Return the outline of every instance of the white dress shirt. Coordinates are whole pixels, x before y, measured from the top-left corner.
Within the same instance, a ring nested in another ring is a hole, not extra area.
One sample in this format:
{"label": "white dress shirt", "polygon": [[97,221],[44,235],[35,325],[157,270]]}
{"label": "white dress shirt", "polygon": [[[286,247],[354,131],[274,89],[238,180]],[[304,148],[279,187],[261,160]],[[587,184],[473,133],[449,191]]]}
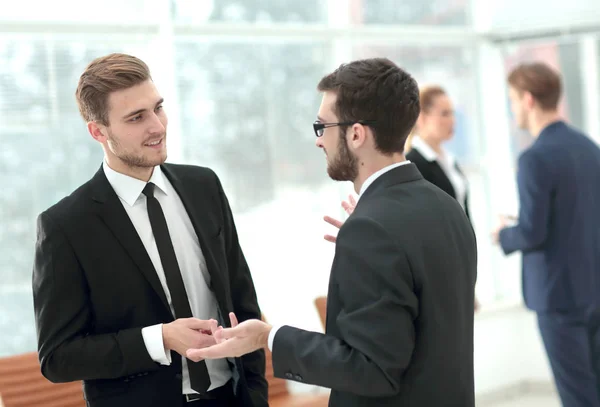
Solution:
{"label": "white dress shirt", "polygon": [[[362,185],[360,189],[358,198],[359,200],[362,195],[373,182],[379,177],[389,171],[400,166],[412,163],[408,160],[406,160],[401,162],[392,164],[381,169],[374,173],[365,180]],[[273,326],[269,334],[268,339],[268,347],[271,352],[273,351],[273,346],[275,335],[282,325],[278,326]]]}
{"label": "white dress shirt", "polygon": [[[156,166],[149,182],[156,184],[155,195],[163,210],[190,305],[194,317],[206,320],[217,317],[217,303],[213,293],[210,289],[210,277],[198,239],[188,214],[179,196],[159,166]],[[134,226],[152,262],[162,286],[173,315],[175,315],[167,282],[147,212],[146,197],[142,192],[146,184],[145,182],[117,172],[112,169],[104,161],[103,169],[107,179],[118,196]],[[148,353],[155,362],[165,365],[171,365],[171,353],[165,350],[162,333],[162,324],[142,328],[142,334]],[[224,385],[233,375],[225,358],[214,360],[205,360],[211,381],[210,390]],[[191,389],[186,359],[182,358],[183,394],[197,393]]]}
{"label": "white dress shirt", "polygon": [[427,160],[431,162],[436,161],[440,166],[448,178],[454,189],[456,197],[456,199],[463,209],[465,209],[465,201],[467,190],[467,181],[457,168],[454,156],[443,149],[443,155],[441,155],[436,152],[424,141],[415,135],[412,142],[412,148],[416,149]]}

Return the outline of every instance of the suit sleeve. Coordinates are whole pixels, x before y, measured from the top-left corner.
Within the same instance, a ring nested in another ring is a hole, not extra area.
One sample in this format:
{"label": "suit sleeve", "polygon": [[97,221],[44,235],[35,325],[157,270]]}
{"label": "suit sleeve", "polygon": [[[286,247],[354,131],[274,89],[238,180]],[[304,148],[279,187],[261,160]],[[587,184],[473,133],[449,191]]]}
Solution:
{"label": "suit sleeve", "polygon": [[330,291],[336,284],[342,308],[336,320],[340,333],[339,337],[283,326],[275,335],[273,347],[274,375],[368,397],[382,397],[395,395],[402,391],[402,378],[412,357],[415,344],[415,330],[414,321],[417,315],[418,302],[414,289],[410,265],[406,256],[390,237],[381,225],[367,219],[350,217],[342,227],[338,235],[332,273]]}
{"label": "suit sleeve", "polygon": [[[250,319],[261,319],[261,314],[254,285],[251,274],[238,240],[237,232],[230,206],[219,179],[215,173],[223,214],[228,266],[234,311],[240,322]],[[254,406],[268,406],[267,398],[268,386],[265,376],[265,353],[263,349],[242,356],[245,377]]]}
{"label": "suit sleeve", "polygon": [[505,254],[509,254],[519,250],[525,252],[537,249],[544,244],[547,237],[552,188],[551,181],[551,173],[546,170],[538,159],[533,154],[524,154],[519,158],[517,180],[520,202],[519,221],[517,225],[501,230],[499,237],[500,244]]}
{"label": "suit sleeve", "polygon": [[37,238],[32,282],[36,325],[38,338],[38,351],[43,375],[52,382],[66,382],[80,380],[103,379],[112,379],[158,369],[158,365],[152,360],[146,349],[140,328],[127,329],[117,332],[98,335],[89,334],[93,329],[93,314],[89,299],[90,295],[83,271],[70,244],[65,235],[47,214],[43,213],[38,217],[37,228]]}

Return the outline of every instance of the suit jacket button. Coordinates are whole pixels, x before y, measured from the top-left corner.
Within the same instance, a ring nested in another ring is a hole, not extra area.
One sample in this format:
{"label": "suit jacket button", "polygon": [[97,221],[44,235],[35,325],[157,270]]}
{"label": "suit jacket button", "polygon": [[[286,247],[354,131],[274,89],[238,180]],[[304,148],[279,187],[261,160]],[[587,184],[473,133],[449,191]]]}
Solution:
{"label": "suit jacket button", "polygon": [[182,374],[179,374],[179,373],[175,375],[176,380],[182,380]]}
{"label": "suit jacket button", "polygon": [[298,375],[295,375],[294,378],[296,381],[301,382],[303,380],[302,376]]}
{"label": "suit jacket button", "polygon": [[292,378],[293,380],[293,376],[291,372],[290,374],[289,372],[285,374],[285,376],[286,378],[291,380]]}

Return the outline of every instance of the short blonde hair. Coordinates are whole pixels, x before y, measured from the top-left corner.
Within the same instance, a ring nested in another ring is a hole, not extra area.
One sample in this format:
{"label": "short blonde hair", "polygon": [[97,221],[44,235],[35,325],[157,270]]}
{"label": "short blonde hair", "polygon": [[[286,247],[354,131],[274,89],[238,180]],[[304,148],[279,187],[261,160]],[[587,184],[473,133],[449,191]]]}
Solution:
{"label": "short blonde hair", "polygon": [[112,92],[129,88],[151,79],[149,68],[143,61],[136,57],[127,54],[113,53],[96,59],[91,62],[80,77],[76,93],[77,104],[81,115],[86,122],[95,121],[104,125],[109,125],[108,114],[108,97]]}

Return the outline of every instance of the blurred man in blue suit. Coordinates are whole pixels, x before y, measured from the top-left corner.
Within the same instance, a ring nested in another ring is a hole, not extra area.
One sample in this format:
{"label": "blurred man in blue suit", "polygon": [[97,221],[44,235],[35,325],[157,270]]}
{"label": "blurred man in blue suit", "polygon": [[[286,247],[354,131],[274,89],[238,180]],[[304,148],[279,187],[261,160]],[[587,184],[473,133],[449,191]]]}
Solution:
{"label": "blurred man in blue suit", "polygon": [[511,106],[518,126],[529,131],[537,140],[519,156],[517,184],[521,206],[517,224],[510,226],[507,218],[502,219],[493,236],[506,255],[521,250],[523,257],[523,289],[526,306],[537,313],[539,326],[561,400],[565,407],[586,406],[600,406],[598,371],[600,344],[597,334],[600,297],[600,148],[584,134],[561,120],[557,108],[561,93],[561,78],[553,69],[540,63],[518,65],[508,77]]}

